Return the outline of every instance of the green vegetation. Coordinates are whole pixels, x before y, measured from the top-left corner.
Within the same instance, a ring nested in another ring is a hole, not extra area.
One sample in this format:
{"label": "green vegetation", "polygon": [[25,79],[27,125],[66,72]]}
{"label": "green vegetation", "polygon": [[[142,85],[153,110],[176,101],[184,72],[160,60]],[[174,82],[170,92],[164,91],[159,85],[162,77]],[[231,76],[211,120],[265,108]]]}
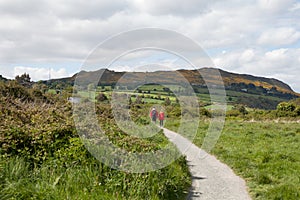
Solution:
{"label": "green vegetation", "polygon": [[[221,74],[228,98],[228,102],[232,104],[241,104],[248,107],[259,109],[267,109],[269,110],[276,109],[277,104],[283,101],[288,101],[292,99],[298,98],[300,94],[295,93],[288,85],[278,80],[261,77],[257,77],[249,75],[237,74],[224,71],[211,68],[204,68],[197,70],[160,71],[154,72],[117,72],[106,69],[102,69],[94,72],[87,72],[83,71],[77,74],[82,80],[79,84],[84,85],[88,88],[89,83],[84,83],[90,80],[97,80],[102,72],[103,74],[96,87],[97,92],[106,92],[115,89],[123,90],[124,91],[136,89],[137,85],[134,83],[147,83],[137,88],[137,93],[142,93],[154,95],[159,95],[171,96],[174,91],[183,95],[189,95],[191,91],[186,90],[184,84],[185,81],[191,85],[196,94],[200,96],[201,101],[209,102],[209,92],[203,77],[206,77],[206,81],[210,83],[215,83],[215,87],[219,85],[219,76],[212,76],[212,74]],[[75,75],[72,77],[48,81],[47,83],[51,89],[65,89],[74,85]],[[117,83],[122,85],[124,86],[117,86]],[[161,83],[162,85],[156,84],[154,83]],[[212,89],[217,90],[217,87]]]}
{"label": "green vegetation", "polygon": [[[278,199],[287,200],[300,199],[300,181],[299,177],[300,167],[300,154],[299,150],[300,142],[300,128],[296,118],[272,118],[267,118],[267,116],[272,116],[280,111],[276,110],[270,113],[266,111],[260,111],[263,116],[263,120],[257,121],[249,121],[248,117],[254,113],[250,110],[248,114],[243,113],[244,108],[240,107],[235,109],[240,114],[236,117],[228,117],[224,128],[222,134],[212,152],[219,159],[228,165],[239,175],[246,180],[251,195],[253,199],[270,200]],[[209,126],[209,119],[201,120],[197,134],[193,142],[200,147],[202,144]],[[172,120],[168,120],[166,126],[172,130],[176,131],[179,125],[179,121],[172,117]],[[290,113],[289,109],[286,113]],[[290,105],[285,103],[283,105]]]}
{"label": "green vegetation", "polygon": [[[300,143],[300,130],[297,123],[288,123],[260,122],[246,122],[228,121],[218,142],[213,150],[213,154],[230,166],[240,175],[246,180],[252,196],[256,199],[300,199],[300,181],[298,176],[300,169],[300,154],[298,150]],[[205,133],[203,129],[199,131],[197,143],[199,146]]]}
{"label": "green vegetation", "polygon": [[[72,118],[72,110],[71,103],[67,101],[68,94],[64,91],[60,94],[45,93],[37,89],[26,88],[13,81],[8,83],[0,83],[0,123],[1,127],[0,134],[0,199],[182,199],[186,194],[191,182],[186,162],[183,156],[170,165],[157,171],[138,174],[132,174],[112,169],[99,162],[86,150],[77,134]],[[126,134],[115,125],[109,105],[104,100],[97,104],[97,112],[99,116],[99,122],[107,132],[110,139],[117,145],[129,151],[150,151],[161,148],[168,141],[161,133],[152,138],[140,139]],[[139,123],[149,123],[147,118],[139,115],[141,108],[148,112],[148,107],[138,106],[132,108],[137,120],[142,119]]]}
{"label": "green vegetation", "polygon": [[[72,104],[66,100],[73,92],[69,81],[63,84],[56,82],[49,88],[43,83],[32,83],[29,76],[25,74],[14,81],[0,82],[0,194],[0,199],[178,199],[184,199],[191,182],[185,158],[181,157],[169,166],[154,172],[134,174],[119,171],[108,167],[98,161],[87,151],[77,133],[72,118]],[[229,103],[225,126],[222,134],[212,153],[229,166],[239,175],[245,179],[253,199],[300,199],[300,194],[300,155],[299,151],[300,141],[300,130],[299,126],[300,112],[300,99],[289,100],[279,97],[281,93],[272,96],[267,93],[262,95],[257,93],[261,88],[241,84],[234,86],[239,90],[241,86],[249,88],[248,93],[232,90],[227,93]],[[88,104],[94,102],[99,124],[104,129],[107,137],[116,145],[130,152],[149,152],[158,150],[164,147],[168,142],[161,131],[153,137],[147,138],[139,138],[119,128],[115,122],[110,103],[114,86],[103,85],[99,86],[89,85],[89,91],[85,92],[74,90],[84,103]],[[123,89],[116,93],[127,98],[132,119],[135,123],[145,125],[150,123],[148,114],[151,107],[158,104],[163,105],[166,112],[166,127],[176,131],[180,123],[181,111],[180,105],[172,90],[184,95],[188,95],[182,87],[174,85],[164,86],[152,84],[148,84],[138,88],[134,91]],[[198,131],[194,141],[196,145],[201,146],[209,125],[209,121],[212,116],[210,98],[206,88],[194,87],[200,100],[200,112],[201,118]],[[258,104],[265,108],[274,110],[260,110]]]}

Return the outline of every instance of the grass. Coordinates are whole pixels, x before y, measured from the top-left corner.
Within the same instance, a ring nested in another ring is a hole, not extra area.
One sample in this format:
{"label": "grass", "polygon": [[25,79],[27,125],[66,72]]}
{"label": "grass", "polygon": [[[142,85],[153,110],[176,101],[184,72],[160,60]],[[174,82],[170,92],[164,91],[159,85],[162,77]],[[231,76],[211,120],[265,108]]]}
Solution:
{"label": "grass", "polygon": [[143,85],[138,88],[143,91],[148,91],[148,90],[152,92],[154,91],[158,91],[162,92],[164,88],[168,88],[172,91],[178,90],[181,87],[178,85],[153,85],[149,84],[147,85]]}
{"label": "grass", "polygon": [[[167,93],[161,92],[152,93],[150,94],[144,94],[144,96],[143,100],[145,103],[154,104],[163,104],[164,102],[163,98],[164,99],[168,97],[169,98],[171,102],[176,102],[176,97],[172,96],[168,96]],[[94,92],[80,91],[77,95],[83,98],[87,98],[91,100],[91,101],[95,101],[95,97],[100,93],[98,92]],[[135,93],[131,91],[119,91],[116,93],[123,94],[132,95],[132,101],[135,102],[136,98],[135,96],[138,95],[143,95],[140,93]],[[112,92],[110,91],[104,91],[106,92],[103,92],[110,100]],[[162,99],[157,99],[160,97]]]}
{"label": "grass", "polygon": [[[274,109],[276,104],[282,101],[286,101],[286,99],[272,96],[268,95],[263,95],[247,93],[239,91],[226,90],[227,98],[227,102],[231,104],[242,104],[246,106],[255,108]],[[137,88],[135,92],[128,90],[117,91],[120,93],[124,93],[134,95],[142,95],[142,93],[138,93],[138,89],[146,94],[144,100],[146,103],[162,103],[152,99],[160,97],[163,98],[169,97],[172,102],[176,102],[176,98],[169,94],[173,91],[184,91],[184,88],[177,85],[166,85],[168,86],[158,85],[144,85]],[[202,103],[207,104],[211,103],[211,97],[209,92],[207,88],[196,88],[195,90],[197,95],[199,99]],[[90,98],[94,98],[101,90],[99,90],[99,86],[96,93],[83,92],[79,92],[81,97]],[[111,88],[106,87],[104,92],[107,96],[111,96]],[[214,93],[223,93],[223,91],[219,91],[219,89],[213,89],[210,91],[214,96]],[[170,92],[164,91],[165,87],[169,88],[171,90]]]}
{"label": "grass", "polygon": [[[184,199],[191,184],[190,176],[185,159],[181,157],[170,165],[157,171],[141,173],[128,173],[112,169],[99,162],[87,151],[76,133],[71,114],[71,105],[62,96],[58,95],[59,100],[45,106],[43,102],[27,103],[21,103],[15,99],[10,99],[10,101],[0,98],[3,113],[0,122],[1,127],[0,136],[0,199],[89,199],[151,199],[155,200],[162,199]],[[99,121],[112,143],[129,152],[141,152],[154,151],[164,148],[168,140],[161,133],[149,138],[138,138],[120,130],[114,122],[110,104],[97,104],[97,112],[99,116]],[[147,124],[149,120],[149,107],[139,107],[133,106],[131,111],[139,123]]]}
{"label": "grass", "polygon": [[[255,199],[268,200],[292,200],[300,198],[300,179],[299,175],[300,169],[300,154],[299,150],[300,144],[300,129],[298,123],[279,123],[262,121],[260,122],[248,122],[227,120],[221,136],[213,150],[212,154],[216,155],[220,160],[228,165],[239,175],[245,179],[249,188],[251,196]],[[201,122],[197,135],[194,141],[195,144],[201,147],[204,138],[209,125],[208,122]],[[167,126],[175,131],[178,126],[178,121],[169,120]]]}
{"label": "grass", "polygon": [[[173,163],[169,166],[158,171],[140,174],[131,174],[111,169],[101,164],[91,156],[85,157],[85,153],[80,150],[82,146],[76,142],[74,146],[66,145],[57,149],[53,156],[46,159],[41,165],[36,165],[22,157],[15,156],[5,157],[0,156],[0,199],[184,199],[187,188],[191,185],[187,166],[183,157]],[[235,172],[246,180],[253,199],[300,199],[300,194],[300,157],[299,153],[300,139],[300,129],[298,123],[277,123],[269,121],[251,122],[228,120],[219,141],[212,151],[219,159],[230,166]],[[165,142],[159,137],[154,137],[150,139],[136,139],[114,127],[112,121],[113,117],[102,106],[97,110],[103,115],[100,119],[112,120],[108,121],[103,120],[105,127],[111,131],[109,135],[115,143],[129,151],[144,151],[138,147],[145,146],[151,150],[163,147]],[[22,109],[26,117],[21,118],[26,122],[27,118],[36,120],[39,118],[38,122],[43,122],[43,119],[53,115],[53,121],[60,119],[56,114],[67,115],[65,110],[53,112],[39,112],[36,119],[32,117],[29,106],[27,114],[22,108],[18,110],[14,105],[8,109],[7,115],[11,116],[15,108],[15,118],[17,119]],[[172,115],[179,117],[181,113],[178,107],[169,106],[167,110],[169,115],[166,121],[166,126],[176,131],[179,124],[178,120],[172,118]],[[194,143],[200,147],[209,125],[208,119],[201,121]],[[132,111],[135,117],[143,123],[147,122],[150,105]],[[47,121],[46,125],[58,127],[66,123],[62,120],[52,125]],[[16,120],[5,117],[5,119],[10,119],[8,128],[16,126]],[[208,93],[198,96],[203,99],[208,98]],[[79,94],[89,98],[89,92]],[[42,133],[52,134],[46,128]],[[15,148],[14,143],[10,142],[11,148]],[[141,113],[146,115],[141,121]],[[0,124],[4,132],[5,124]],[[41,127],[36,125],[36,130],[41,130]],[[29,131],[30,123],[24,132]],[[15,132],[20,140],[19,134],[23,132]],[[189,132],[190,126],[184,131]],[[22,148],[16,149],[16,154]],[[149,94],[153,97],[157,94]],[[160,103],[154,101],[150,103]],[[24,128],[23,123],[20,127]],[[61,134],[65,133],[62,129]]]}
{"label": "grass", "polygon": [[2,180],[4,180],[2,184],[1,199],[84,199],[101,197],[104,199],[114,198],[111,194],[106,193],[97,180],[101,168],[90,165],[82,166],[75,166],[68,168],[54,166],[50,163],[45,164],[40,167],[31,168],[29,163],[21,158],[16,157],[5,161],[5,163],[1,162],[1,167],[3,167]]}
{"label": "grass", "polygon": [[248,93],[235,91],[229,90],[226,91],[226,92],[228,96],[237,97],[241,96],[250,97],[256,97],[256,98],[260,97],[271,100],[275,101],[279,101],[279,102],[284,100],[284,99],[277,97],[276,97],[265,95],[252,94]]}
{"label": "grass", "polygon": [[235,171],[246,179],[252,195],[256,199],[300,199],[300,181],[299,177],[300,167],[300,155],[298,149],[300,145],[300,131],[297,123],[289,124],[269,122],[260,122],[250,123],[230,121],[225,127],[223,134],[220,139],[213,152],[215,154],[222,160],[229,164]]}
{"label": "grass", "polygon": [[92,160],[88,163],[83,165],[74,165],[67,168],[62,166],[58,166],[53,162],[48,162],[39,167],[33,167],[23,159],[18,157],[15,157],[8,160],[0,160],[0,167],[1,171],[0,178],[1,188],[0,199],[76,199],[80,200],[85,199],[131,199],[135,200],[142,199],[180,199],[184,198],[183,188],[178,183],[188,181],[181,178],[182,169],[179,165],[174,164],[165,169],[155,172],[140,174],[134,174],[122,173],[118,171],[110,169]]}
{"label": "grass", "polygon": [[[118,199],[151,199],[155,200],[162,199],[172,200],[177,199],[184,199],[191,184],[190,174],[184,157],[180,157],[170,165],[155,171],[140,173],[129,173],[113,169],[101,163],[90,154],[83,144],[77,133],[73,119],[79,116],[72,109],[72,104],[68,102],[64,90],[61,95],[43,94],[35,96],[30,89],[20,86],[7,86],[0,88],[0,93],[7,96],[0,95],[0,105],[1,109],[0,122],[0,199],[18,199]],[[161,132],[148,138],[140,138],[120,129],[115,122],[111,106],[106,102],[102,102],[95,105],[98,118],[94,122],[100,124],[102,129],[113,144],[129,154],[137,152],[158,152],[169,143],[167,139]],[[132,105],[130,112],[135,120],[140,124],[149,124],[149,108],[150,104]],[[92,118],[86,117],[86,122],[92,124],[83,124],[84,128],[91,130],[94,126]],[[87,109],[85,105],[91,105],[91,102],[83,101],[82,110]],[[90,141],[102,142],[100,133],[95,135],[100,137]],[[156,162],[152,162],[148,165],[155,166]],[[142,128],[141,135],[147,132]],[[87,98],[89,93],[83,93]],[[142,164],[137,167],[144,167]],[[23,95],[21,99],[19,94]],[[89,138],[93,136],[88,134]],[[153,160],[157,161],[155,156]]]}

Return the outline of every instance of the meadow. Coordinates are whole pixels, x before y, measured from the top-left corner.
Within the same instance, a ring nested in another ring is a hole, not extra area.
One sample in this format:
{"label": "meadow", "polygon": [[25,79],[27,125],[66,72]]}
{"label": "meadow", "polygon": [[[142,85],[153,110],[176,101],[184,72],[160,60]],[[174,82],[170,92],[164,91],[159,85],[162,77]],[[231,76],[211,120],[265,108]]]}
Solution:
{"label": "meadow", "polygon": [[[230,166],[239,176],[246,180],[249,191],[253,199],[264,200],[294,200],[300,198],[300,179],[299,175],[300,169],[300,154],[299,150],[300,144],[300,129],[298,121],[288,121],[278,122],[273,120],[251,121],[240,119],[232,119],[228,118],[221,135],[216,145],[213,149],[211,153],[223,162]],[[202,144],[209,126],[209,120],[205,119],[200,122],[197,134],[193,142],[200,147]],[[174,119],[167,122],[167,127],[176,131],[180,123]]]}

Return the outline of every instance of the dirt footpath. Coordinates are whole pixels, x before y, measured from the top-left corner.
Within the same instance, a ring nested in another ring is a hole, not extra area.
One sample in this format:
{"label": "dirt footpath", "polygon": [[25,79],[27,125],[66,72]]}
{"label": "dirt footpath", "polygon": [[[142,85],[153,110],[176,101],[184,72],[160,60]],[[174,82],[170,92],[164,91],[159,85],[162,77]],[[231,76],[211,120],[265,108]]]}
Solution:
{"label": "dirt footpath", "polygon": [[190,171],[192,175],[192,187],[189,193],[188,199],[197,200],[251,200],[250,196],[247,191],[245,181],[238,176],[226,165],[222,163],[213,156],[201,150],[201,149],[185,138],[176,133],[164,128],[164,132],[166,136],[172,142],[178,147],[182,154],[186,155]]}

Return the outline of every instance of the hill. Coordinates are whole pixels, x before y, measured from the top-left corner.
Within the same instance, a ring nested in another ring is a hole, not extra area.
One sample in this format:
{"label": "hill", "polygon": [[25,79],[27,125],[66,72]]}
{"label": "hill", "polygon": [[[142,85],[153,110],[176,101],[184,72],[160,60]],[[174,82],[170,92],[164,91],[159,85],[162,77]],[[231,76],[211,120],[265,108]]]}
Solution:
{"label": "hill", "polygon": [[[240,91],[257,94],[267,94],[275,96],[285,97],[287,99],[291,99],[300,95],[292,90],[290,86],[279,80],[271,78],[260,77],[244,74],[237,74],[214,68],[202,68],[198,70],[187,70],[167,71],[145,72],[117,72],[106,69],[101,69],[97,71],[90,72],[82,71],[70,77],[59,79],[53,79],[47,82],[51,85],[55,85],[58,83],[73,85],[77,76],[82,80],[86,81],[79,84],[88,84],[92,82],[97,82],[97,81],[102,73],[102,75],[98,85],[115,85],[119,83],[130,85],[134,85],[134,83],[142,83],[147,84],[151,83],[164,84],[175,84],[187,82],[194,86],[201,87],[206,87],[207,84],[214,84],[218,85],[220,82],[219,77],[215,76],[216,70],[219,70],[223,80],[226,90]],[[203,77],[205,77],[205,82],[203,78]]]}
{"label": "hill", "polygon": [[[157,84],[163,85],[167,87],[173,85],[178,85],[184,87],[191,85],[196,93],[200,94],[204,94],[209,97],[208,85],[212,88],[217,88],[224,84],[226,91],[229,104],[241,104],[252,108],[267,109],[275,109],[279,102],[299,98],[300,94],[293,91],[289,85],[279,80],[272,78],[259,77],[250,75],[233,73],[214,68],[202,68],[198,70],[186,70],[166,71],[144,72],[117,72],[106,69],[102,69],[92,72],[82,71],[70,77],[59,79],[54,79],[49,81],[45,81],[52,89],[62,88],[72,85],[74,85],[74,81],[77,80],[77,85],[79,84],[87,87],[90,83],[94,83],[98,82],[98,86],[108,86],[125,85],[125,88],[130,89],[134,89],[142,85]],[[222,75],[223,83],[219,78],[218,73]],[[80,79],[76,79],[77,76]]]}

